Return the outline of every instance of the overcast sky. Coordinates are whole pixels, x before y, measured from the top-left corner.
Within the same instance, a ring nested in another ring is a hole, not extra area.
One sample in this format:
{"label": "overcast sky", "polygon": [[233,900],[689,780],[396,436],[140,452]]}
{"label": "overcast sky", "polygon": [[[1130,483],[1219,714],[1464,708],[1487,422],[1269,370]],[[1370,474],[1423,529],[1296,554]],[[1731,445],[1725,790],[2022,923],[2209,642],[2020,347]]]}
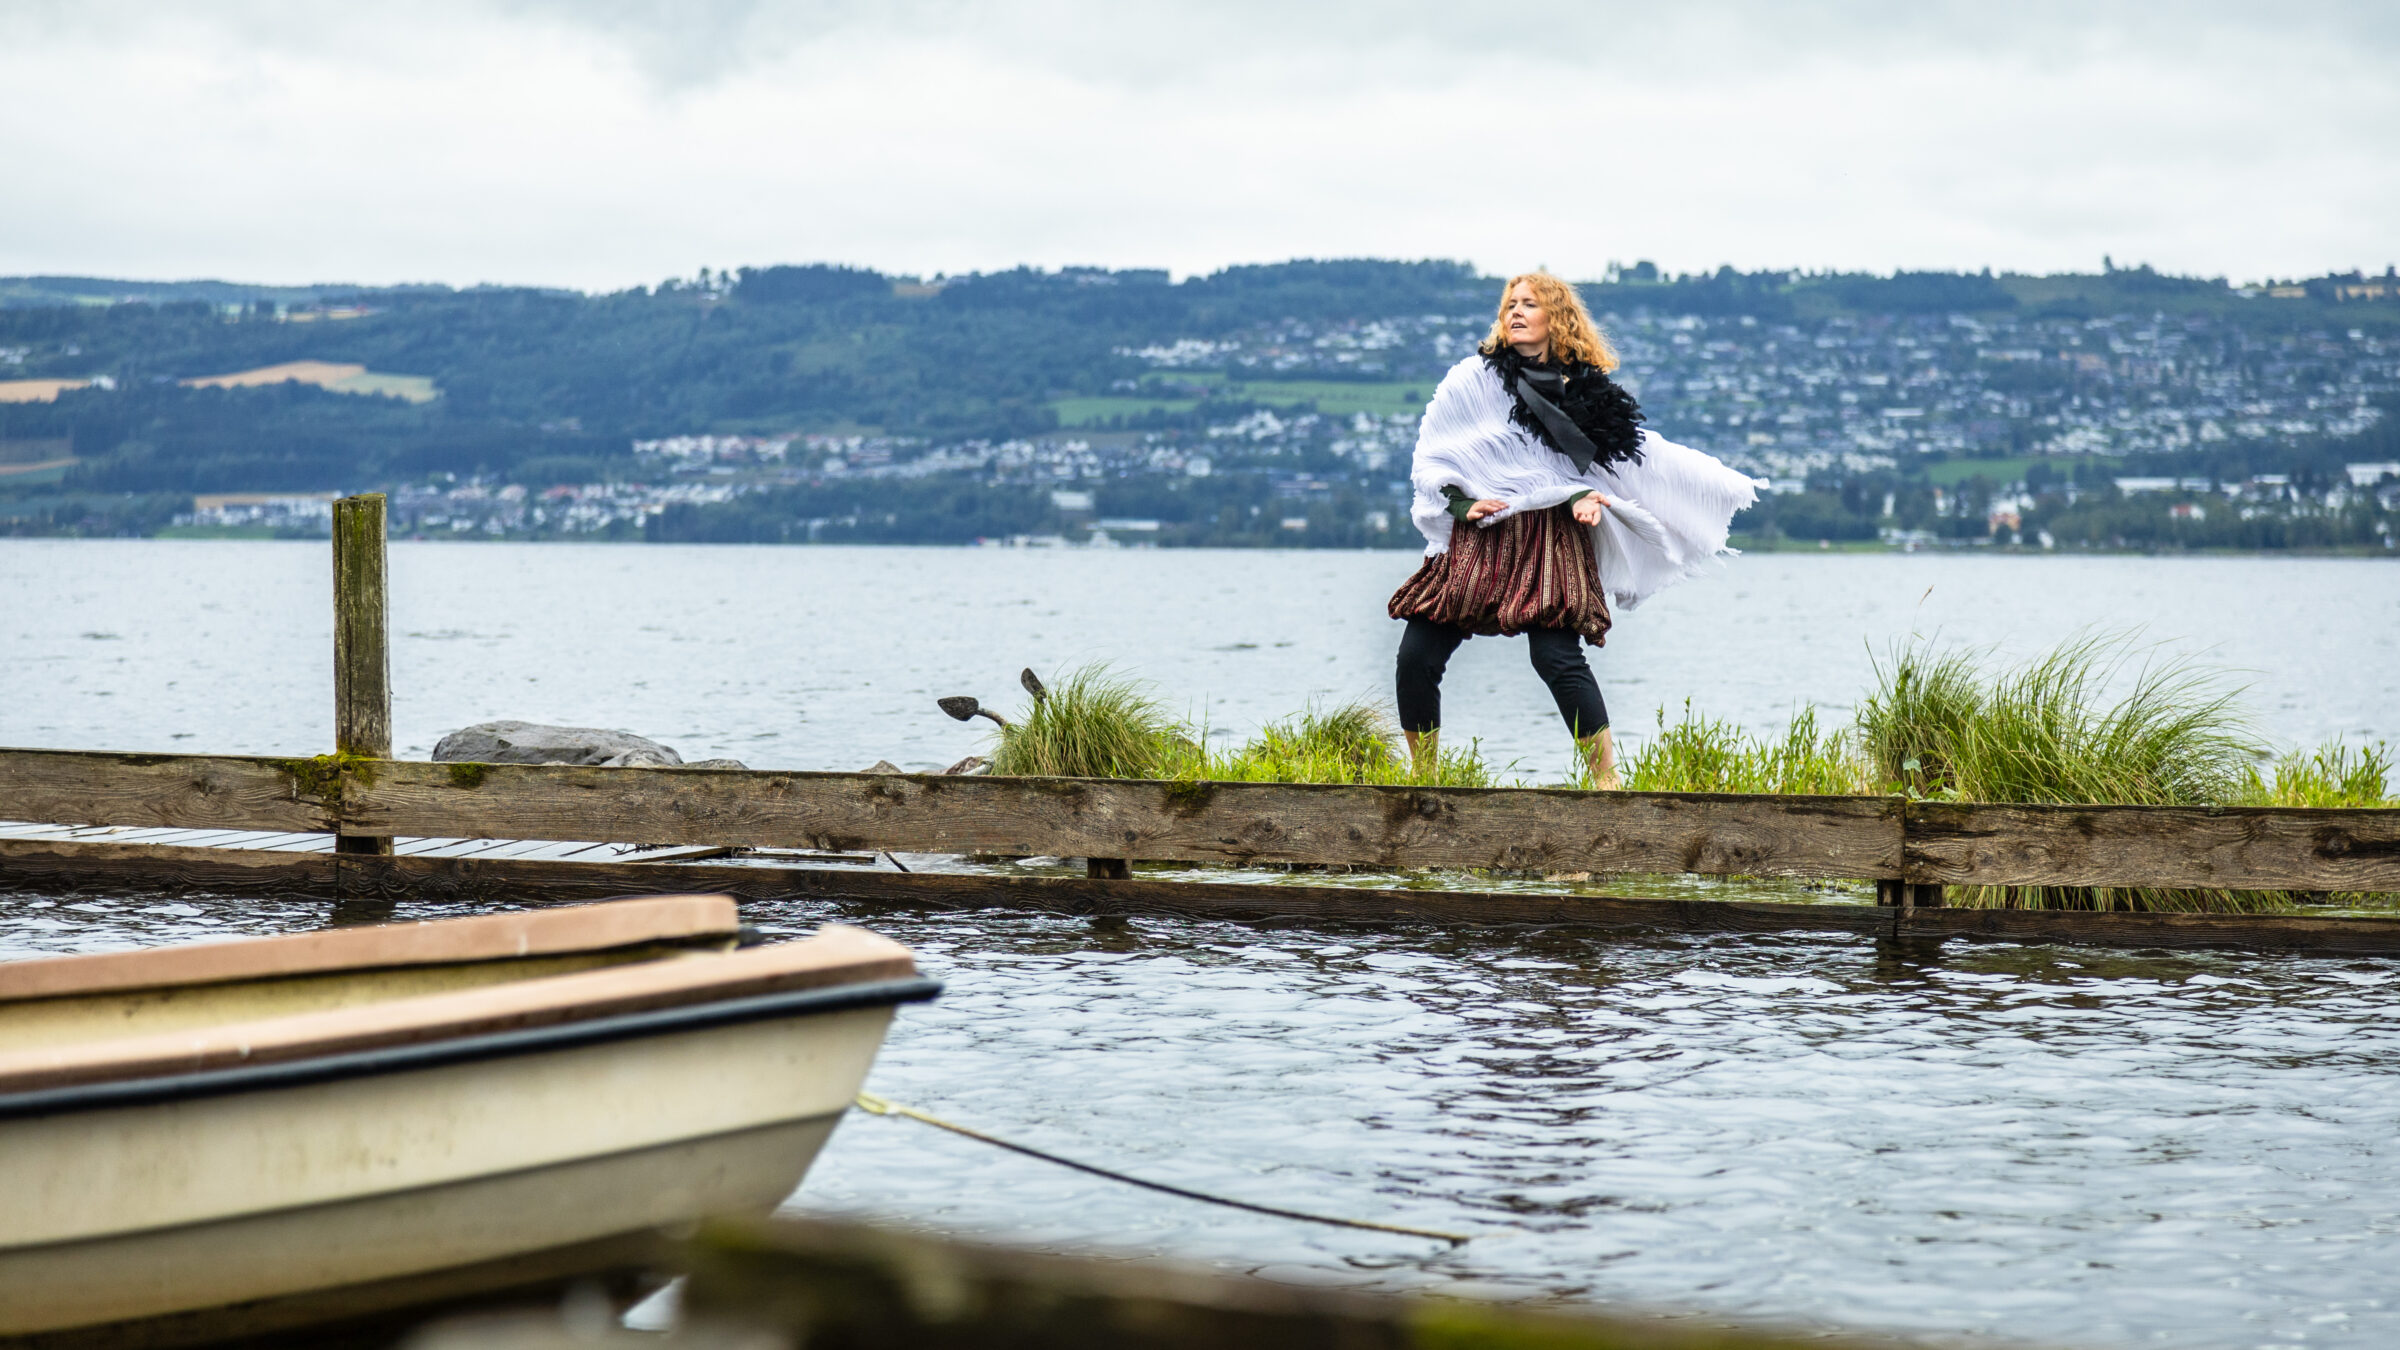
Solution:
{"label": "overcast sky", "polygon": [[325,0],[312,4],[0,0],[0,272],[297,282],[497,281],[611,290],[713,267],[823,260],[922,274],[1057,264],[1169,267],[1179,275],[1302,256],[1460,257],[1496,273],[1541,264],[1577,277],[1645,257],[1677,271],[1711,267],[2095,269],[2101,257],[2241,280],[2385,265],[2400,258],[2400,6],[2389,3],[1945,3],[1355,4],[1324,0],[1143,4],[1128,0],[799,0]]}

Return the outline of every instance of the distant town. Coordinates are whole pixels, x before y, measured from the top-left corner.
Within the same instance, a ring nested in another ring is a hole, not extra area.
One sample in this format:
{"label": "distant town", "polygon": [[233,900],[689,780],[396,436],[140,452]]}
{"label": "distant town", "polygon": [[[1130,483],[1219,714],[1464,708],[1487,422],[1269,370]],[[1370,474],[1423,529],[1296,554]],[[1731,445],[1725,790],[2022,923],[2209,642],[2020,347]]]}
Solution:
{"label": "distant town", "polygon": [[[372,342],[328,343],[322,334],[490,320],[488,299],[430,314],[401,296],[191,305],[175,335],[187,350],[227,330],[269,355],[340,346],[331,356],[231,372],[151,371],[127,348],[71,377],[71,341],[28,339],[62,323],[0,284],[0,446],[0,532],[28,533],[305,534],[323,530],[333,495],[371,487],[388,492],[394,532],[421,538],[976,543],[999,546],[1413,547],[1405,480],[1418,414],[1442,373],[1485,334],[1488,281],[1454,273],[1338,289],[1299,263],[1248,278],[1240,300],[1110,317],[1073,330],[1075,341],[1114,338],[1064,377],[1054,368],[945,418],[959,427],[867,425],[856,407],[780,418],[759,404],[815,398],[791,334],[806,323],[856,321],[862,296],[903,297],[922,327],[941,326],[928,304],[976,300],[958,319],[1042,326],[1065,304],[1097,311],[1183,290],[1152,274],[1082,272],[902,283],[828,268],[777,289],[770,270],[615,299],[706,323],[745,312],[791,375],[760,393],[720,390],[728,357],[681,373],[641,368],[647,407],[596,389],[584,408],[549,388],[534,411],[490,418],[471,464],[435,431],[469,398],[502,401],[482,370],[398,374]],[[2314,548],[2391,553],[2400,506],[2400,449],[2389,414],[2400,394],[2400,278],[2353,277],[2236,287],[2111,266],[2095,279],[2016,279],[1956,274],[1818,280],[1730,273],[1667,279],[1624,268],[1589,290],[1655,433],[1702,448],[1767,481],[1768,493],[1736,526],[1750,546],[2055,549]],[[229,450],[241,426],[186,437],[179,461],[163,423],[249,420],[267,434],[371,405],[387,452],[305,470],[308,439],[272,463]],[[243,480],[309,472],[339,480],[283,486]],[[148,429],[105,413],[143,400]],[[1025,360],[988,334],[995,367]],[[571,353],[511,357],[556,368]],[[193,485],[177,502],[161,476]]]}

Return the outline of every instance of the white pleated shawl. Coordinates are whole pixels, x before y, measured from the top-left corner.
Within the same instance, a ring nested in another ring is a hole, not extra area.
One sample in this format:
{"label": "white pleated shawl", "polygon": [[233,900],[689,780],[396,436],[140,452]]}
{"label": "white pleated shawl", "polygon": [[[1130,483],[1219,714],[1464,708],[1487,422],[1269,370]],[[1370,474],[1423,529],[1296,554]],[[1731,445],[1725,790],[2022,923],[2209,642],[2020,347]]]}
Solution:
{"label": "white pleated shawl", "polygon": [[1642,463],[1596,464],[1579,476],[1570,460],[1509,419],[1514,399],[1480,354],[1459,361],[1443,378],[1426,410],[1412,464],[1412,520],[1428,540],[1427,557],[1447,551],[1454,522],[1442,487],[1456,486],[1471,498],[1503,500],[1508,508],[1483,518],[1475,527],[1490,528],[1516,513],[1555,507],[1579,490],[1595,489],[1606,499],[1600,524],[1593,528],[1598,576],[1614,603],[1626,609],[1738,552],[1727,547],[1731,517],[1754,502],[1764,480],[1754,480],[1705,453],[1642,431]]}

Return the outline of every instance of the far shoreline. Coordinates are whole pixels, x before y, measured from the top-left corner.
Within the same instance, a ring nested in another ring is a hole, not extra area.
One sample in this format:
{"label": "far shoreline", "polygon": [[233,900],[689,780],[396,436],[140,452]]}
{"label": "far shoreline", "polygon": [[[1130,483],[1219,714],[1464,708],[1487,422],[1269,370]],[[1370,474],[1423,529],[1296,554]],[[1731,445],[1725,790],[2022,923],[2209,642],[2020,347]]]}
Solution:
{"label": "far shoreline", "polygon": [[[1417,550],[1398,547],[1294,547],[1281,545],[1081,544],[1017,544],[998,541],[826,542],[656,541],[637,538],[487,537],[394,534],[390,543],[483,547],[496,544],[723,549],[933,549],[998,552],[1119,554],[1124,552],[1329,554],[1358,553],[1412,557]],[[2364,547],[2268,549],[2042,547],[1984,542],[1925,546],[1896,546],[1878,541],[1820,541],[1764,540],[1735,536],[1728,545],[1740,555],[2041,558],[2266,559],[2400,559],[2400,550]],[[0,542],[157,543],[286,543],[326,545],[328,535],[225,527],[178,527],[151,535],[0,534]]]}

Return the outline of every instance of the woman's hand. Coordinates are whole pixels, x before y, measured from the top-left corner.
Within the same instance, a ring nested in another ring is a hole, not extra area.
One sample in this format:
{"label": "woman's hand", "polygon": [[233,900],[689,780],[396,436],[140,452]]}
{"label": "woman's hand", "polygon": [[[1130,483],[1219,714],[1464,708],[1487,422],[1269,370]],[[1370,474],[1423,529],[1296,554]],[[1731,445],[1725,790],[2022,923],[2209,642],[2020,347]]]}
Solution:
{"label": "woman's hand", "polygon": [[1478,521],[1488,516],[1507,509],[1507,503],[1497,499],[1482,499],[1474,502],[1467,511],[1467,519],[1471,522]]}
{"label": "woman's hand", "polygon": [[1601,521],[1605,499],[1599,494],[1594,492],[1577,499],[1571,507],[1571,512],[1575,520],[1587,526],[1595,526]]}

